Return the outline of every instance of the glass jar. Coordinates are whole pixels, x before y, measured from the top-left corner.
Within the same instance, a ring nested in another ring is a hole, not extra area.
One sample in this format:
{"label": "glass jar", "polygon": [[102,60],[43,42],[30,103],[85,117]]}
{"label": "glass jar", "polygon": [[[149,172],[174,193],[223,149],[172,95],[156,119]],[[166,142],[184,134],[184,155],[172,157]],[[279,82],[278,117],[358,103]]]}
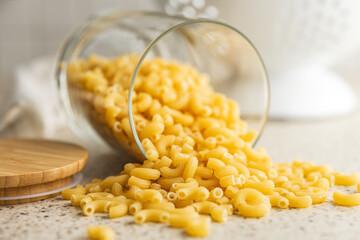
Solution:
{"label": "glass jar", "polygon": [[257,134],[253,144],[259,139],[267,119],[269,104],[269,83],[265,67],[261,58],[255,47],[245,35],[233,27],[223,22],[207,19],[188,19],[181,17],[149,12],[117,12],[108,14],[95,15],[83,24],[75,28],[64,42],[58,54],[56,66],[56,78],[61,104],[72,130],[90,143],[111,145],[115,150],[125,153],[134,153],[139,159],[144,151],[134,124],[132,112],[132,101],[128,101],[128,114],[132,134],[135,140],[132,146],[116,139],[111,129],[105,125],[104,121],[88,102],[94,101],[94,97],[88,95],[80,90],[69,81],[67,72],[70,63],[87,58],[93,54],[109,58],[115,58],[125,54],[137,54],[141,57],[134,70],[133,74],[129,79],[129,92],[128,99],[132,99],[133,89],[139,69],[145,59],[155,57],[190,64],[200,72],[208,74],[215,91],[222,93],[238,102],[241,108],[241,116]]}

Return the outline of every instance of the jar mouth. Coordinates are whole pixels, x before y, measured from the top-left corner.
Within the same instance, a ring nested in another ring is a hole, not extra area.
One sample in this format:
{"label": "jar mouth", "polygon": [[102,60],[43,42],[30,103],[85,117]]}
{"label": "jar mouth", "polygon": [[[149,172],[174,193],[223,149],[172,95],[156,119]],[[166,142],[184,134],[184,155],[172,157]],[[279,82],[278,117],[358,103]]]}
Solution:
{"label": "jar mouth", "polygon": [[253,43],[241,32],[235,28],[228,24],[220,21],[209,19],[190,19],[180,18],[185,20],[169,28],[152,41],[146,48],[142,54],[136,66],[132,76],[130,85],[129,89],[128,102],[128,110],[130,126],[133,136],[138,147],[142,154],[145,156],[145,150],[142,145],[135,126],[132,109],[132,102],[133,94],[136,78],[138,74],[140,68],[143,62],[147,56],[157,43],[167,35],[175,30],[185,26],[193,24],[206,23],[213,24],[224,27],[234,32],[243,38],[251,47],[254,51],[261,65],[266,86],[266,105],[261,124],[257,132],[256,137],[252,143],[252,146],[255,146],[259,139],[264,129],[268,117],[270,102],[270,84],[268,74],[263,60],[257,49]]}

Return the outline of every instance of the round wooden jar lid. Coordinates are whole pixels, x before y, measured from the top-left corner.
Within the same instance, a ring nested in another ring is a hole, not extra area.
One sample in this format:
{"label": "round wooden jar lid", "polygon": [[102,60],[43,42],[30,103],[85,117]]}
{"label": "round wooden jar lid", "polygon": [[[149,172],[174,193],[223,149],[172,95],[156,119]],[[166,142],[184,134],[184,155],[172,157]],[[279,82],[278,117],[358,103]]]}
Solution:
{"label": "round wooden jar lid", "polygon": [[74,181],[79,181],[79,177],[73,176],[83,169],[87,161],[88,154],[87,150],[79,146],[72,144],[63,142],[46,140],[22,139],[0,139],[0,205],[14,204],[35,201],[54,196],[60,193],[63,188],[74,185]]}

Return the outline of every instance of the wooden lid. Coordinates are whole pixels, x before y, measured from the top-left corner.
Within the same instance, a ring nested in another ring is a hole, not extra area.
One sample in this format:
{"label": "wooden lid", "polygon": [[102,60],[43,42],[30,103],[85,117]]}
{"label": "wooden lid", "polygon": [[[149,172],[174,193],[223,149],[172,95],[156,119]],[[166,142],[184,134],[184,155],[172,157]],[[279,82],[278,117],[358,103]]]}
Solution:
{"label": "wooden lid", "polygon": [[44,140],[22,139],[0,139],[0,206],[1,204],[1,198],[12,197],[27,195],[36,194],[53,190],[67,184],[71,181],[71,176],[83,169],[87,161],[88,153],[86,149],[76,145],[63,142]]}

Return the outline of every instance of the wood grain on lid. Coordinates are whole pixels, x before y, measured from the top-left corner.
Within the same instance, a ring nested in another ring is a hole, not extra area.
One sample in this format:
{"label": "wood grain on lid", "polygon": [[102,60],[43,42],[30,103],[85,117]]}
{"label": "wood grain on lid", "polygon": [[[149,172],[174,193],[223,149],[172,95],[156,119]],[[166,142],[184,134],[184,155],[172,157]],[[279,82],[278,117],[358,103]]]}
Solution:
{"label": "wood grain on lid", "polygon": [[87,161],[88,153],[84,148],[76,145],[63,142],[46,140],[20,139],[0,139],[0,188],[20,187],[50,182],[58,180],[73,175],[83,169]]}

